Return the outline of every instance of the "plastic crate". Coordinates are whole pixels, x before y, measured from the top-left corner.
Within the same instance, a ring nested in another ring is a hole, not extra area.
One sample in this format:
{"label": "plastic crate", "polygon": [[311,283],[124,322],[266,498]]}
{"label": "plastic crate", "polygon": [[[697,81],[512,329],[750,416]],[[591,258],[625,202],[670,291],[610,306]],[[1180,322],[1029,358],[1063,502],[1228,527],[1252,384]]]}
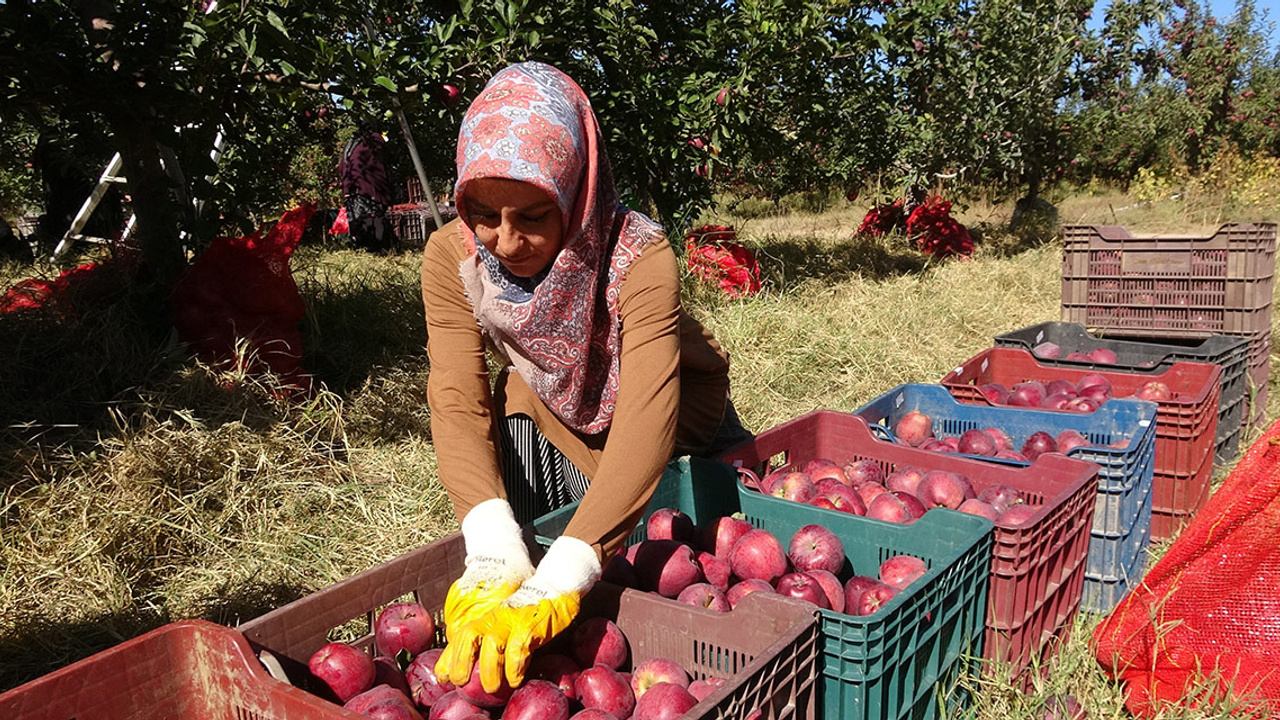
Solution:
{"label": "plastic crate", "polygon": [[[1093,370],[1044,365],[1028,351],[1014,348],[992,348],[978,354],[946,375],[940,383],[963,403],[991,406],[979,389],[980,385],[996,382],[1011,387],[1020,382],[1034,380],[1046,382],[1063,378],[1074,383],[1091,373],[1099,374],[1110,382],[1117,399],[1130,396],[1146,382],[1157,380],[1163,382],[1179,397],[1158,403],[1156,427],[1153,510],[1158,513],[1186,515],[1200,509],[1207,498],[1205,491],[1210,484],[1218,416],[1221,370],[1219,366],[1203,363],[1179,362],[1160,373],[1140,374],[1114,370]],[[1153,528],[1152,539],[1161,540],[1170,537]]]}
{"label": "plastic crate", "polygon": [[1269,327],[1275,264],[1276,225],[1269,223],[1225,223],[1211,237],[1164,237],[1136,238],[1119,226],[1064,225],[1064,248],[1062,272],[1062,319],[1089,327],[1150,336],[1236,334],[1259,331]]}
{"label": "plastic crate", "polygon": [[232,629],[200,620],[187,620],[166,625],[77,662],[0,695],[0,718],[7,720],[257,720],[360,720],[361,716],[272,678],[259,664],[244,637]]}
{"label": "plastic crate", "polygon": [[[580,617],[605,616],[614,620],[628,637],[633,663],[661,655],[682,664],[694,678],[721,677],[729,681],[683,716],[687,719],[737,717],[763,708],[765,718],[813,718],[818,635],[811,605],[775,596],[742,603],[727,616],[600,582],[584,599]],[[238,626],[255,651],[270,653],[295,685],[312,683],[305,663],[328,639],[330,632],[357,619],[371,627],[375,613],[382,607],[409,594],[439,618],[449,586],[464,570],[465,549],[461,534],[453,534]],[[367,648],[373,641],[368,633],[354,644]]]}
{"label": "plastic crate", "polygon": [[[646,514],[663,507],[677,507],[699,523],[741,508],[748,522],[771,532],[785,543],[802,526],[819,522],[842,538],[848,560],[841,581],[857,572],[872,574],[890,556],[907,553],[924,559],[930,571],[900,594],[877,615],[862,617],[821,610],[820,717],[908,719],[938,718],[940,702],[958,709],[962,699],[955,685],[960,674],[974,670],[970,660],[981,648],[990,562],[992,526],[986,519],[946,510],[929,513],[912,526],[896,525],[783,501],[759,503],[755,499],[776,500],[741,488],[730,465],[697,458],[682,458],[662,479]],[[549,540],[563,531],[576,508],[576,503],[534,521],[539,536]],[[637,539],[643,539],[643,523],[637,530]]]}
{"label": "plastic crate", "polygon": [[[977,492],[998,483],[1015,487],[1041,508],[1024,527],[995,523],[983,657],[1009,664],[1015,677],[1035,662],[1046,660],[1058,639],[1057,632],[1070,623],[1079,606],[1092,525],[1098,466],[1059,455],[1045,455],[1029,467],[996,465],[958,456],[925,451],[876,439],[863,418],[839,412],[815,411],[760,434],[753,441],[730,451],[722,459],[766,474],[787,466],[801,467],[811,459],[826,458],[842,463],[871,458],[887,473],[909,465],[924,470],[942,470],[967,475]],[[776,501],[744,490],[743,505],[749,512],[756,504]],[[813,508],[822,523],[836,511]]]}
{"label": "plastic crate", "polygon": [[[933,418],[935,435],[959,435],[969,429],[1000,427],[1020,446],[1031,433],[1042,430],[1054,435],[1071,428],[1085,435],[1094,445],[1072,449],[1067,456],[1096,463],[1099,467],[1096,501],[1086,573],[1085,592],[1082,609],[1103,613],[1111,608],[1089,604],[1090,584],[1125,574],[1117,562],[1128,557],[1126,541],[1133,540],[1135,527],[1149,521],[1154,459],[1156,403],[1127,399],[1112,400],[1091,415],[1004,407],[991,407],[961,404],[940,385],[907,384],[898,386],[861,407],[855,412],[873,426],[873,430],[892,439],[892,428],[901,416],[915,409]],[[964,456],[989,463],[1026,465],[973,456]],[[1149,526],[1137,529],[1149,537]]]}
{"label": "plastic crate", "polygon": [[[1218,420],[1215,442],[1216,462],[1227,463],[1237,457],[1241,430],[1251,420],[1245,412],[1250,348],[1248,338],[1216,334],[1206,338],[1175,338],[1123,339],[1094,336],[1078,323],[1047,322],[995,336],[995,347],[1018,348],[1031,351],[1042,343],[1053,343],[1059,346],[1063,357],[1059,359],[1035,358],[1040,364],[1053,367],[1088,368],[1093,371],[1118,371],[1149,374],[1164,372],[1180,361],[1210,363],[1222,367]],[[1113,364],[1068,360],[1064,356],[1074,352],[1086,352],[1105,347],[1116,353],[1117,362]]]}

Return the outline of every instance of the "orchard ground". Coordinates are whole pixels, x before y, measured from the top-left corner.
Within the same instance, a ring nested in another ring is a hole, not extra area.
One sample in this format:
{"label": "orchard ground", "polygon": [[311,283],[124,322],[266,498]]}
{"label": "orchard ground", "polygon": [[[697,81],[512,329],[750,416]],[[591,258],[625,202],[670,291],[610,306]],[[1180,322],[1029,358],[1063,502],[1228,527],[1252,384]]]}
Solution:
{"label": "orchard ground", "polygon": [[[143,331],[137,310],[119,306],[73,320],[0,318],[0,548],[0,691],[169,621],[196,616],[233,625],[440,537],[458,526],[436,474],[425,399],[426,364],[416,251],[381,257],[334,246],[303,246],[294,258],[294,271],[308,306],[305,365],[323,381],[324,390],[303,404],[275,399],[267,383],[191,363],[172,339]],[[704,218],[738,225],[743,242],[759,253],[766,288],[754,298],[732,302],[686,278],[687,303],[733,355],[734,400],[746,424],[759,432],[817,407],[848,411],[900,382],[935,382],[956,363],[989,346],[994,334],[1058,317],[1060,243],[1045,237],[1018,238],[1007,231],[1011,205],[977,204],[961,210],[960,219],[985,232],[972,260],[931,263],[899,239],[854,239],[866,204],[842,205],[819,214],[795,212],[747,220],[727,214]],[[1247,203],[1206,192],[1146,203],[1134,196],[1108,191],[1077,194],[1058,203],[1062,222],[1122,224],[1140,232],[1209,232],[1222,220],[1280,220],[1276,202]],[[1098,617],[1081,616],[1069,641],[1031,695],[988,681],[973,681],[978,719],[1038,718],[1044,696],[1074,693],[1094,718],[1126,718],[1120,690],[1102,676],[1085,645]],[[4,287],[34,272],[30,267],[0,267]],[[1280,416],[1280,392],[1272,392],[1267,420]],[[1225,707],[1194,716],[1227,716]]]}

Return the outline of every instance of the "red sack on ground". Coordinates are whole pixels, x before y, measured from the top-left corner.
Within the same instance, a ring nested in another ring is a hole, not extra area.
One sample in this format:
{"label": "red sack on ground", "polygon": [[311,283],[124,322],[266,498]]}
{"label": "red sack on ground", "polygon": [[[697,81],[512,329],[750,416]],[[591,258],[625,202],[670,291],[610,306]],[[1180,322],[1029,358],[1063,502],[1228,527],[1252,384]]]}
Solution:
{"label": "red sack on ground", "polygon": [[1196,708],[1235,708],[1231,715],[1271,718],[1280,714],[1280,425],[1278,421],[1253,445],[1228,478],[1139,585],[1113,611],[1093,633],[1095,656],[1106,672],[1126,682],[1126,706],[1139,717],[1153,717],[1165,702]]}
{"label": "red sack on ground", "polygon": [[758,293],[761,287],[759,265],[754,253],[736,242],[736,234],[732,227],[717,225],[708,225],[691,230],[686,236],[686,251],[688,268],[693,275],[704,281],[715,282],[726,295],[736,298]]}
{"label": "red sack on ground", "polygon": [[33,278],[18,282],[0,296],[0,315],[25,310],[49,309],[64,317],[75,317],[88,310],[107,304],[127,288],[139,264],[139,255],[130,248],[118,248],[117,253],[101,262],[86,264],[64,271],[51,282]]}
{"label": "red sack on ground", "polygon": [[[314,208],[304,207],[287,212],[263,238],[261,231],[247,237],[216,238],[175,283],[170,306],[171,319],[181,338],[201,360],[213,364],[231,363],[237,369],[253,373],[270,370],[288,384],[306,391],[311,381],[300,369],[302,346],[298,323],[305,315],[305,307],[291,273],[289,259],[300,240]],[[237,353],[237,343],[244,339],[249,353]]]}
{"label": "red sack on ground", "polygon": [[339,208],[339,210],[334,222],[329,230],[329,234],[333,235],[348,234],[349,230],[347,211],[345,207]]}

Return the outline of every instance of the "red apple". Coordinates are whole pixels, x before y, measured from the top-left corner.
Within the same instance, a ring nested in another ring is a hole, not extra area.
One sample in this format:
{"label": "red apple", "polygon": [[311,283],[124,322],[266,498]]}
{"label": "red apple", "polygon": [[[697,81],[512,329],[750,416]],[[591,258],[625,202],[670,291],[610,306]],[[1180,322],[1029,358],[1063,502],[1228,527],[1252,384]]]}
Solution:
{"label": "red apple", "polygon": [[341,642],[330,642],[319,649],[309,660],[309,671],[316,677],[324,682],[342,703],[371,688],[376,676],[376,670],[372,657],[360,650]]}
{"label": "red apple", "polygon": [[412,691],[406,677],[406,673],[401,671],[395,658],[384,656],[374,657],[375,673],[374,687],[381,685],[386,685],[400,691],[407,697],[411,697]]}
{"label": "red apple", "polygon": [[457,86],[447,83],[440,86],[438,93],[438,100],[448,108],[452,108],[458,105],[461,98],[461,91]]}
{"label": "red apple", "polygon": [[856,615],[863,595],[867,590],[882,583],[875,578],[863,575],[852,576],[845,584],[843,588],[846,612]]}
{"label": "red apple", "polygon": [[504,674],[497,690],[491,693],[484,689],[481,679],[481,674],[478,666],[473,668],[472,673],[467,683],[456,688],[459,695],[471,704],[484,708],[491,708],[503,706],[510,698],[515,689],[508,684]]}
{"label": "red apple", "polygon": [[596,708],[588,708],[580,711],[571,717],[570,720],[620,720],[611,714]]}
{"label": "red apple", "polygon": [[728,562],[720,559],[710,553],[700,552],[696,558],[707,582],[722,592],[727,591],[731,576],[731,569]]}
{"label": "red apple", "polygon": [[729,88],[725,87],[720,89],[715,98],[716,105],[725,106],[728,100]]}
{"label": "red apple", "polygon": [[867,509],[869,511],[871,502],[878,496],[887,492],[885,487],[876,483],[865,483],[855,488]]}
{"label": "red apple", "polygon": [[879,570],[880,580],[885,583],[898,589],[903,589],[926,574],[929,569],[924,561],[919,558],[908,555],[898,555],[889,558],[882,563]]}
{"label": "red apple", "polygon": [[1046,395],[1044,384],[1038,381],[1028,381],[1014,385],[1007,404],[1012,406],[1027,407],[1040,407]]}
{"label": "red apple", "polygon": [[434,646],[436,626],[430,612],[416,602],[403,602],[390,605],[380,612],[375,623],[375,642],[380,654],[394,658],[404,649],[413,657]]}
{"label": "red apple", "polygon": [[773,490],[783,477],[793,472],[789,465],[782,468],[776,469],[770,472],[760,479],[758,488],[761,493],[766,494],[771,494]]}
{"label": "red apple", "polygon": [[1099,347],[1088,353],[1088,356],[1091,361],[1102,364],[1115,364],[1118,360],[1117,354],[1109,348]]}
{"label": "red apple", "polygon": [[545,680],[557,686],[569,701],[576,701],[577,697],[574,685],[581,668],[573,659],[566,655],[554,653],[540,653],[533,655],[526,676],[533,679]]}
{"label": "red apple", "polygon": [[780,543],[775,537],[766,531],[758,529],[754,529],[741,537],[731,552],[730,563],[733,574],[742,579],[760,579],[772,584],[787,571],[787,559]]}
{"label": "red apple", "polygon": [[475,716],[490,717],[489,713],[484,709],[469,702],[455,689],[444,694],[432,705],[428,720],[468,720]]}
{"label": "red apple", "polygon": [[998,459],[1013,460],[1024,462],[1028,459],[1020,453],[1014,451],[1000,450],[994,457]]}
{"label": "red apple", "polygon": [[637,587],[639,583],[637,575],[634,568],[624,555],[615,555],[603,568],[601,580],[625,587]]}
{"label": "red apple", "polygon": [[1011,439],[1003,429],[995,427],[992,427],[983,429],[994,441],[997,447],[997,452],[1003,450],[1011,452],[1015,450]]}
{"label": "red apple", "polygon": [[868,507],[866,517],[896,524],[910,524],[914,519],[911,512],[897,494],[890,492],[885,492],[872,500]]}
{"label": "red apple", "polygon": [[636,702],[633,720],[674,720],[682,716],[699,702],[685,688],[673,683],[662,682],[653,686],[641,697]]}
{"label": "red apple", "polygon": [[[400,690],[388,685],[376,685],[370,689],[356,695],[343,704],[344,709],[372,718],[371,710],[381,716],[399,714],[403,716],[421,718],[409,697]],[[394,706],[401,706],[412,711],[412,715]]]}
{"label": "red apple", "polygon": [[825,570],[834,574],[840,572],[845,562],[845,552],[842,542],[834,533],[821,525],[811,524],[802,527],[794,534],[789,545],[788,556],[792,565],[797,571],[804,572],[811,570]]}
{"label": "red apple", "polygon": [[1054,410],[1064,410],[1068,409],[1071,403],[1076,399],[1064,393],[1056,393],[1045,397],[1041,404],[1042,408]]}
{"label": "red apple", "polygon": [[894,429],[895,436],[901,442],[914,447],[919,447],[934,436],[932,418],[918,411],[913,410],[902,416],[898,421]]}
{"label": "red apple", "polygon": [[569,701],[556,685],[544,680],[535,679],[528,681],[513,693],[502,716],[502,720],[569,720]]}
{"label": "red apple", "polygon": [[998,512],[1002,512],[1010,506],[1022,502],[1022,494],[1020,490],[1004,484],[996,484],[984,488],[978,495],[977,499],[990,505]]}
{"label": "red apple", "polygon": [[881,484],[885,483],[885,471],[879,462],[870,458],[864,458],[845,465],[845,474],[848,480],[847,484],[852,487],[867,482],[875,482]]}
{"label": "red apple", "polygon": [[1045,342],[1036,346],[1032,349],[1032,353],[1038,357],[1049,359],[1059,359],[1061,356],[1061,347],[1055,343],[1049,342]]}
{"label": "red apple", "polygon": [[1079,432],[1075,430],[1068,429],[1060,433],[1055,440],[1059,453],[1066,454],[1078,447],[1089,447],[1091,444],[1089,440]]}
{"label": "red apple", "polygon": [[823,587],[811,576],[803,572],[795,572],[784,575],[778,580],[777,593],[781,595],[807,601],[823,609],[831,609],[830,604]]}
{"label": "red apple", "polygon": [[701,607],[716,612],[729,612],[731,607],[724,592],[710,584],[704,582],[691,585],[683,590],[677,597],[677,601],[696,607]]}
{"label": "red apple", "polygon": [[835,575],[824,570],[812,570],[807,572],[820,586],[826,596],[831,609],[836,612],[844,612],[845,606],[845,600],[843,586]]}
{"label": "red apple", "polygon": [[1078,392],[1075,384],[1068,380],[1062,379],[1055,379],[1046,384],[1046,395],[1061,394],[1065,394],[1074,399]]}
{"label": "red apple", "polygon": [[976,498],[972,498],[964,501],[958,509],[958,511],[982,517],[986,517],[994,522],[998,517],[1000,513],[991,505]]}
{"label": "red apple", "polygon": [[444,650],[435,648],[413,658],[405,672],[410,689],[410,695],[414,702],[421,708],[428,709],[445,694],[455,688],[451,683],[441,681],[436,677],[435,666]]}
{"label": "red apple", "polygon": [[820,497],[826,497],[836,510],[850,514],[864,515],[866,508],[865,502],[859,492],[851,487],[840,484],[833,480],[825,480],[826,485],[819,484]]}
{"label": "red apple", "polygon": [[898,468],[887,477],[885,483],[886,488],[893,491],[899,491],[914,494],[918,485],[924,474],[923,471],[911,466],[904,466]]}
{"label": "red apple", "polygon": [[913,523],[925,514],[926,510],[924,506],[916,496],[910,494],[897,491],[891,491],[891,494],[898,498],[906,508],[911,518],[908,523]]}
{"label": "red apple", "polygon": [[743,519],[731,517],[721,517],[714,520],[704,528],[702,535],[702,547],[720,559],[727,560],[734,545],[738,539],[754,528],[751,524]]}
{"label": "red apple", "polygon": [[1067,360],[1084,362],[1092,362],[1091,358],[1085,353],[1075,351],[1070,353],[1066,357]]}
{"label": "red apple", "polygon": [[1083,395],[1086,388],[1094,386],[1102,386],[1110,393],[1113,384],[1103,375],[1096,373],[1089,373],[1079,379],[1076,384],[1078,392]]}
{"label": "red apple", "polygon": [[926,509],[937,507],[944,507],[956,510],[965,500],[975,496],[972,487],[967,478],[959,474],[943,471],[931,471],[924,476],[918,487],[916,495]]}
{"label": "red apple", "polygon": [[965,431],[959,438],[957,450],[961,453],[982,456],[994,456],[998,449],[995,440],[983,430],[971,429]]}
{"label": "red apple", "polygon": [[588,668],[597,665],[602,665],[615,670],[626,662],[629,652],[627,640],[616,624],[606,618],[596,617],[583,622],[575,631],[572,638],[573,655],[579,667]]}
{"label": "red apple", "polygon": [[774,593],[774,589],[772,585],[764,580],[754,579],[740,581],[730,587],[726,594],[726,597],[730,604],[730,608],[735,608],[742,598],[753,592],[761,592]]}
{"label": "red apple", "polygon": [[959,441],[958,437],[945,437],[941,439],[942,443],[947,446],[947,451],[955,453],[959,451]]}
{"label": "red apple", "polygon": [[773,485],[768,494],[791,501],[806,504],[812,499],[815,489],[811,480],[807,474],[800,472],[792,472],[786,474]]}
{"label": "red apple", "polygon": [[1087,395],[1083,395],[1074,399],[1067,403],[1064,409],[1072,412],[1087,413],[1091,413],[1095,411],[1100,407],[1100,403],[1095,401],[1093,398]]}
{"label": "red apple", "polygon": [[1135,396],[1140,399],[1159,402],[1172,400],[1173,396],[1169,387],[1163,382],[1153,380],[1144,384],[1136,391]]}
{"label": "red apple", "polygon": [[1033,461],[1042,454],[1047,453],[1057,452],[1058,448],[1056,442],[1052,436],[1042,431],[1039,431],[1032,434],[1024,444],[1021,450],[1022,454],[1032,461]]}
{"label": "red apple", "polygon": [[704,680],[696,680],[691,683],[688,689],[689,693],[699,702],[703,700],[725,684],[725,679],[712,677]]}
{"label": "red apple", "polygon": [[580,702],[586,708],[596,708],[612,714],[617,718],[628,718],[635,708],[635,697],[628,681],[613,669],[603,665],[597,665],[581,671],[576,681],[575,688]]}
{"label": "red apple", "polygon": [[847,482],[845,474],[840,465],[829,459],[823,458],[817,458],[808,462],[804,467],[803,472],[808,475],[812,482],[816,483],[823,479],[833,479],[843,482]]}
{"label": "red apple", "polygon": [[873,614],[878,611],[898,594],[898,589],[884,583],[879,582],[864,591],[861,595],[855,612],[847,604],[847,609],[852,614],[865,616]]}
{"label": "red apple", "polygon": [[1059,696],[1055,695],[1046,699],[1044,706],[1044,713],[1041,720],[1086,720],[1088,716],[1087,712],[1072,695]]}
{"label": "red apple", "polygon": [[942,440],[930,439],[920,446],[920,449],[933,452],[952,452],[954,448]]}
{"label": "red apple", "polygon": [[1093,403],[1096,409],[1106,402],[1111,396],[1111,388],[1106,385],[1097,384],[1082,387],[1079,391],[1079,395],[1075,401],[1082,401],[1087,400]]}
{"label": "red apple", "polygon": [[836,505],[831,498],[825,495],[819,495],[809,502],[811,506],[834,511],[837,511]]}
{"label": "red apple", "polygon": [[[703,579],[702,572],[690,547],[673,540],[644,541],[636,555],[635,566],[641,588],[656,592],[665,597],[674,598],[686,587]],[[586,667],[594,663],[583,663]]]}
{"label": "red apple", "polygon": [[1024,524],[1029,520],[1039,511],[1039,507],[1023,503],[1022,504],[1012,505],[1003,511],[995,521],[1002,526],[1019,526]]}
{"label": "red apple", "polygon": [[1010,392],[1008,388],[1000,383],[988,383],[979,386],[979,390],[985,399],[992,405],[1003,405],[1008,403]]}
{"label": "red apple", "polygon": [[685,543],[691,543],[694,539],[694,526],[692,520],[685,514],[677,509],[663,508],[654,512],[650,517],[647,523],[646,537],[650,540],[673,540]]}
{"label": "red apple", "polygon": [[683,688],[688,688],[691,682],[689,675],[681,665],[669,659],[658,657],[648,659],[636,666],[631,678],[631,687],[638,702],[650,688],[660,683],[670,683]]}

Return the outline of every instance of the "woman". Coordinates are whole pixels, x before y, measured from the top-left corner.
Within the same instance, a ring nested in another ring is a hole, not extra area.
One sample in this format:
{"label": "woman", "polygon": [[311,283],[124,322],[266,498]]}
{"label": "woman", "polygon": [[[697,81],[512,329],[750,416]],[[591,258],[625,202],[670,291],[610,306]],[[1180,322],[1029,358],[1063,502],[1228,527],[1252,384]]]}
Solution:
{"label": "woman", "polygon": [[[579,599],[600,576],[602,561],[617,550],[643,514],[665,466],[673,454],[707,454],[743,438],[743,432],[728,401],[728,357],[704,328],[682,311],[676,258],[656,223],[619,205],[600,129],[585,93],[567,76],[547,64],[523,63],[500,71],[471,105],[460,131],[455,192],[459,218],[432,235],[425,249],[422,276],[430,365],[428,396],[440,476],[461,521],[467,551],[466,570],[449,592],[444,612],[450,641],[436,672],[457,686],[467,682],[476,661],[486,690],[521,683],[530,652],[564,629],[577,613]],[[519,524],[580,498],[582,505],[534,571],[521,535]],[[486,344],[505,365],[491,394]]]}

